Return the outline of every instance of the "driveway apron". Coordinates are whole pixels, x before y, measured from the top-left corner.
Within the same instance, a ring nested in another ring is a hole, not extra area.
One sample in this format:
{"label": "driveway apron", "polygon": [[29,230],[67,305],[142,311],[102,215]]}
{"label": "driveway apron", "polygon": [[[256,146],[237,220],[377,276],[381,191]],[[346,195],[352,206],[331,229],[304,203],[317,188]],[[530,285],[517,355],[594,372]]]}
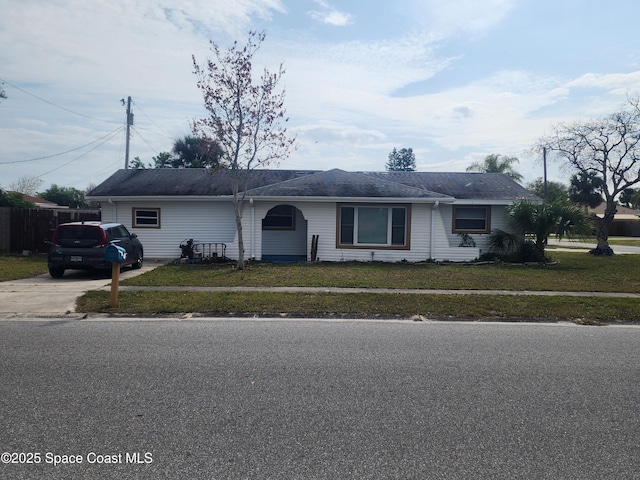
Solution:
{"label": "driveway apron", "polygon": [[[62,316],[75,313],[76,299],[88,291],[97,290],[107,287],[111,284],[111,279],[108,273],[104,274],[92,271],[74,271],[68,270],[61,279],[53,279],[47,274],[25,279],[4,282],[0,282],[0,314],[19,316],[24,315],[47,316]],[[135,270],[130,268],[124,268],[121,273],[120,278],[122,280],[136,276],[151,270],[165,263],[161,261],[146,260],[142,269]]]}

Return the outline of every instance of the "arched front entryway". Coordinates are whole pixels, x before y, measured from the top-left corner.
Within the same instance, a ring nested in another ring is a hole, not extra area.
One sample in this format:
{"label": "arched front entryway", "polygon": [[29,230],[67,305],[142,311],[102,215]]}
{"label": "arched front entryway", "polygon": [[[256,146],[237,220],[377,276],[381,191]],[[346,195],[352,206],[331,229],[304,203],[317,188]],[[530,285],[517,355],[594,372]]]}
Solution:
{"label": "arched front entryway", "polygon": [[300,210],[291,205],[281,204],[270,209],[262,221],[262,259],[268,261],[281,262],[307,261],[307,221]]}

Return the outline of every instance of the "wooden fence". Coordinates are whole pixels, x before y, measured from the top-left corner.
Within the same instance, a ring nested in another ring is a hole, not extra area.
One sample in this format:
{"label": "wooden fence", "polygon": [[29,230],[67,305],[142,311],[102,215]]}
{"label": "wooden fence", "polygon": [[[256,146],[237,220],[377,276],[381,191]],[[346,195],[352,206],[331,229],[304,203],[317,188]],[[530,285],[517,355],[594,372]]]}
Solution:
{"label": "wooden fence", "polygon": [[19,252],[26,250],[34,252],[47,252],[49,248],[47,241],[51,240],[52,233],[58,224],[74,221],[99,221],[101,217],[100,212],[96,210],[79,210],[75,209],[63,210],[37,209],[28,209],[5,207],[0,207],[0,251]]}

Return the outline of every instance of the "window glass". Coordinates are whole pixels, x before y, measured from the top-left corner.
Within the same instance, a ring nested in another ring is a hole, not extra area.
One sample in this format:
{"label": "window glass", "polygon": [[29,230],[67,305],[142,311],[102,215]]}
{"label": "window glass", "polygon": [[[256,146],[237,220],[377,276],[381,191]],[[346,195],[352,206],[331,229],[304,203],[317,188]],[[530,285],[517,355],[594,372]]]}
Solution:
{"label": "window glass", "polygon": [[160,209],[151,209],[133,208],[133,224],[134,228],[160,228]]}
{"label": "window glass", "polygon": [[388,224],[389,208],[358,207],[358,238],[357,240],[359,244],[387,244]]}
{"label": "window glass", "polygon": [[262,223],[264,229],[295,229],[295,208],[290,205],[279,205],[269,210]]}
{"label": "window glass", "polygon": [[392,208],[392,245],[405,245],[406,216],[406,208]]}
{"label": "window glass", "polygon": [[350,245],[354,243],[354,231],[355,207],[341,207],[340,212],[340,239],[339,243],[344,244]]}
{"label": "window glass", "polygon": [[339,233],[338,244],[346,246],[382,246],[407,247],[408,215],[408,207],[395,207],[362,205],[364,206],[341,206],[339,210]]}
{"label": "window glass", "polygon": [[488,230],[488,218],[487,207],[456,207],[454,211],[455,212],[454,227],[454,231],[471,231],[484,232]]}

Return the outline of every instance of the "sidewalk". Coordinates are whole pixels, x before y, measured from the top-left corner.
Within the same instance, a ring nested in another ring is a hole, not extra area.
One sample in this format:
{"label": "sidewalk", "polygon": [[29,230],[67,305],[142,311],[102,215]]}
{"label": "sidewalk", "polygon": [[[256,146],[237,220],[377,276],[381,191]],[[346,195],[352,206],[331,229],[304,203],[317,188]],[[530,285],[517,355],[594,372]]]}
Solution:
{"label": "sidewalk", "polygon": [[[352,288],[330,287],[212,287],[182,287],[176,286],[168,287],[121,286],[119,291],[164,291],[178,292],[182,291],[203,292],[223,292],[227,291],[240,292],[253,292],[298,293],[326,293],[343,294],[366,293],[405,294],[440,295],[507,295],[516,296],[520,295],[543,296],[603,297],[618,298],[640,298],[640,293],[609,292],[557,291],[501,290],[452,290],[430,289],[402,289],[380,288]],[[107,290],[111,287],[103,287],[102,290]]]}

